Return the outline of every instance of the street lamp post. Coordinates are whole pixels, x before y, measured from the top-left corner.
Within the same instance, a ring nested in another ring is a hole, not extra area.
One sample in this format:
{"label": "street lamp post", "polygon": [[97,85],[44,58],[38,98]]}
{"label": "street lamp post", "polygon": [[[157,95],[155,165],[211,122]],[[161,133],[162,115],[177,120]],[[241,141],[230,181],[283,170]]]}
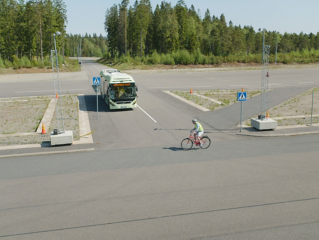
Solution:
{"label": "street lamp post", "polygon": [[[62,33],[58,32],[55,32],[57,33],[53,34],[54,38],[55,51],[56,63],[57,74],[57,78],[54,77],[54,68],[52,68],[53,72],[54,82],[54,87],[56,99],[56,113],[57,127],[58,127],[56,132],[59,133],[65,133],[64,124],[63,111],[61,98],[59,102],[59,96],[61,97],[60,83],[59,76],[59,68],[57,51],[56,44],[56,35],[60,35]],[[59,132],[60,127],[62,127],[63,131],[61,132]]]}

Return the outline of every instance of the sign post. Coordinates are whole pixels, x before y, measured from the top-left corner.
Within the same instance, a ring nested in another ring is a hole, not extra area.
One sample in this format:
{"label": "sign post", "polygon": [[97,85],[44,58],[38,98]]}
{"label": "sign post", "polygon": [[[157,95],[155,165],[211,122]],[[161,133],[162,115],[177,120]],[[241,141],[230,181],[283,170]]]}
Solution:
{"label": "sign post", "polygon": [[101,79],[100,77],[93,77],[93,86],[95,86],[96,95],[97,105],[97,119],[99,119],[98,114],[98,93],[100,89]]}
{"label": "sign post", "polygon": [[242,88],[242,92],[237,92],[237,101],[240,101],[241,103],[241,108],[240,123],[240,132],[242,132],[242,123],[243,119],[242,121],[243,115],[243,101],[246,101],[247,99],[247,94],[248,93],[244,92],[244,88]]}

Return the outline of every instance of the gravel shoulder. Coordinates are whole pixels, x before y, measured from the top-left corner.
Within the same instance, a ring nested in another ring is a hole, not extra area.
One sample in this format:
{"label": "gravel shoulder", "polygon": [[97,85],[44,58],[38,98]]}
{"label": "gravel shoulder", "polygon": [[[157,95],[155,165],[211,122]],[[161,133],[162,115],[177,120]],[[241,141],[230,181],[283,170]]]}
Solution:
{"label": "gravel shoulder", "polygon": [[[46,142],[50,142],[50,134],[57,126],[57,121],[54,113],[50,126],[45,126],[46,130],[46,134],[36,133],[39,126],[50,101],[56,97],[54,96],[42,96],[40,97],[4,98],[0,99],[0,115],[5,117],[0,117],[0,145],[9,145],[32,144]],[[79,129],[79,105],[78,96],[76,95],[67,94],[59,97],[56,104],[60,104],[60,100],[62,103],[65,130],[73,130],[74,140],[78,140],[80,138]]]}
{"label": "gravel shoulder", "polygon": [[[314,124],[319,123],[319,104],[315,104],[319,102],[319,88],[313,88],[295,97],[268,110],[269,114],[269,117],[277,121],[277,126],[294,126],[298,125],[300,126],[310,124],[311,122],[312,96],[314,92],[314,98],[313,114],[312,123]],[[237,100],[237,90],[212,90],[205,91],[195,91],[192,93],[184,91],[169,91],[172,93],[194,103],[211,111],[214,111],[228,106],[234,104]],[[251,98],[256,96],[260,94],[260,91],[247,91],[247,98]],[[247,126],[250,126],[251,118],[242,122]],[[254,118],[258,118],[258,115],[251,117]]]}

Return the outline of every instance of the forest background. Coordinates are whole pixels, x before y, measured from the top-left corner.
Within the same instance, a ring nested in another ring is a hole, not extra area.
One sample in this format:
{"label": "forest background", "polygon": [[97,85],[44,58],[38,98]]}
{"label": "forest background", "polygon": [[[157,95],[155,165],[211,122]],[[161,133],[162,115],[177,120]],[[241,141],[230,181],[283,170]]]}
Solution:
{"label": "forest background", "polygon": [[[50,67],[50,50],[55,48],[53,34],[57,32],[62,33],[56,37],[57,48],[62,62],[65,63],[64,56],[78,56],[81,45],[82,56],[88,56],[103,57],[102,61],[117,63],[140,64],[165,64],[169,65],[180,64],[215,64],[240,62],[241,63],[261,63],[263,33],[262,29],[255,30],[250,26],[233,25],[232,21],[227,22],[223,14],[219,17],[211,16],[208,8],[202,19],[192,4],[189,9],[183,0],[179,0],[175,6],[164,1],[153,10],[149,0],[139,0],[129,7],[129,0],[124,0],[106,10],[105,21],[105,29],[107,36],[71,34],[66,34],[67,10],[63,0],[44,0],[32,1],[0,0],[0,68],[41,67]],[[265,44],[270,46],[270,62],[293,63],[314,63],[319,62],[319,33],[282,33],[265,30]]]}

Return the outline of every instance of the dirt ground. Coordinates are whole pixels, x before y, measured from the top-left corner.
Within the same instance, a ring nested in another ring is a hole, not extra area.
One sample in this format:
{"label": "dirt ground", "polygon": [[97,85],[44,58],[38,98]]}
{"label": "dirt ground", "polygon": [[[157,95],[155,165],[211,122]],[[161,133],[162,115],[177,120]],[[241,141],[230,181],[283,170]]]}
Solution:
{"label": "dirt ground", "polygon": [[[314,100],[313,115],[312,124],[319,123],[319,88],[314,88],[303,93],[279,105],[269,109],[269,117],[277,121],[278,126],[305,125],[311,123],[312,95],[314,90]],[[210,90],[208,91],[194,91],[192,95],[190,92],[180,91],[170,91],[173,93],[195,103],[208,109],[212,111],[217,110],[221,108],[229,106],[237,101],[237,90]],[[255,97],[261,93],[260,91],[247,91],[247,98]],[[202,97],[207,97],[225,103],[223,104],[218,104]],[[250,119],[243,121],[246,125],[250,126]],[[257,115],[252,118],[258,118],[258,115]]]}
{"label": "dirt ground", "polygon": [[[34,97],[30,98],[26,97],[20,98],[14,98],[0,99],[0,145],[30,144],[40,143],[50,141],[50,133],[57,127],[57,123],[55,113],[50,126],[46,126],[46,130],[47,134],[38,134],[36,131],[40,123],[52,97],[44,96],[46,97]],[[79,140],[79,127],[78,104],[78,100],[77,95],[68,95],[60,96],[59,100],[62,101],[64,122],[65,130],[73,130],[74,140]]]}
{"label": "dirt ground", "polygon": [[[312,100],[312,96],[314,92],[313,116],[312,123],[319,123],[319,118],[314,116],[319,115],[319,88],[314,88],[307,91],[279,105],[269,109],[269,117],[275,119],[277,122],[278,126],[302,125],[310,124],[311,120]],[[258,118],[257,114],[254,118]],[[248,125],[250,121],[246,121]]]}
{"label": "dirt ground", "polygon": [[[221,108],[226,107],[233,104],[237,101],[237,94],[238,90],[209,90],[207,91],[195,91],[192,93],[184,91],[170,91],[173,93],[206,108],[212,111],[217,110]],[[256,96],[260,94],[260,91],[246,91],[247,93],[247,98],[250,98]],[[213,99],[223,103],[219,104],[208,99]]]}

